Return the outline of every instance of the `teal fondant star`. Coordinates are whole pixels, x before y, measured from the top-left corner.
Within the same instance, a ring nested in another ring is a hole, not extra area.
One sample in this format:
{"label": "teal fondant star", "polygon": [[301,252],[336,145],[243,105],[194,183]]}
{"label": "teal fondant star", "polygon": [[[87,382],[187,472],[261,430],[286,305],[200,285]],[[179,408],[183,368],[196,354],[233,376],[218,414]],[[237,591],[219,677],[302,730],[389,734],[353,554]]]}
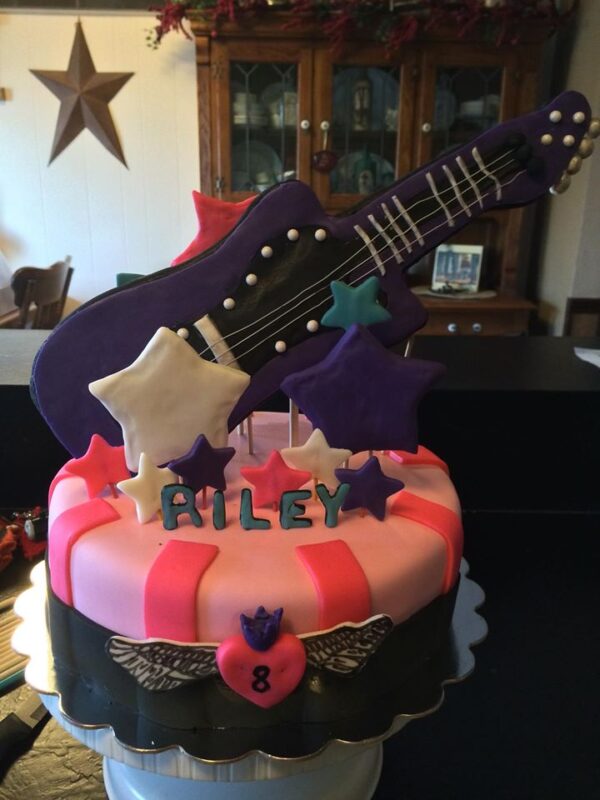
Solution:
{"label": "teal fondant star", "polygon": [[380,289],[380,280],[376,276],[372,276],[354,288],[341,281],[333,280],[330,285],[334,301],[333,306],[325,312],[321,319],[321,324],[328,327],[339,327],[347,330],[352,324],[360,324],[367,326],[391,319],[391,314],[377,302],[377,296]]}

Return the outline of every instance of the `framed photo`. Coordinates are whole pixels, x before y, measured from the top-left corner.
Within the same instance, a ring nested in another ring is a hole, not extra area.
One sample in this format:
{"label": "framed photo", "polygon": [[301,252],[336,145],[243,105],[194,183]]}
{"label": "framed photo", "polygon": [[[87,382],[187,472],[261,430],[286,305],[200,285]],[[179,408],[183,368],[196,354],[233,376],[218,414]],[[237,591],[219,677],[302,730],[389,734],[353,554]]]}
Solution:
{"label": "framed photo", "polygon": [[480,279],[484,245],[442,245],[436,248],[431,288],[434,292],[453,294],[459,292],[465,292],[474,293],[478,291]]}

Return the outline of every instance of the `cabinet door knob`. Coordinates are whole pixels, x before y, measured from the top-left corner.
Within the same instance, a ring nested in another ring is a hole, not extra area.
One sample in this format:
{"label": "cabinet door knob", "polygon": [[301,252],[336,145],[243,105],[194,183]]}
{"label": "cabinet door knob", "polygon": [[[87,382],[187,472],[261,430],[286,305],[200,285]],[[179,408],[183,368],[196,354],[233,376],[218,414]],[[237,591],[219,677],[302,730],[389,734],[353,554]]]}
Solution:
{"label": "cabinet door knob", "polygon": [[300,123],[300,127],[303,131],[307,131],[310,129],[311,125],[310,121],[307,119],[303,119]]}
{"label": "cabinet door knob", "polygon": [[428,134],[432,131],[432,124],[429,122],[424,122],[422,125],[421,129],[423,133]]}
{"label": "cabinet door knob", "polygon": [[457,323],[448,323],[447,329],[450,334],[454,334],[458,333],[458,327]]}
{"label": "cabinet door knob", "polygon": [[472,331],[477,334],[482,332],[483,328],[482,324],[477,322],[476,322],[472,324]]}

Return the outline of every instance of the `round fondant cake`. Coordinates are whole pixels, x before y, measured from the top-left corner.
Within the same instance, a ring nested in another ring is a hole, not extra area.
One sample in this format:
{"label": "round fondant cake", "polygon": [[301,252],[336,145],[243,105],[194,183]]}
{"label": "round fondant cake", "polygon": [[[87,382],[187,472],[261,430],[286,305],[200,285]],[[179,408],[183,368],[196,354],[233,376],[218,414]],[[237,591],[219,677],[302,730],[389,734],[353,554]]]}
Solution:
{"label": "round fondant cake", "polygon": [[[113,448],[96,439],[87,456],[67,462],[52,484],[49,523],[50,628],[64,710],[79,721],[92,724],[109,721],[124,742],[137,747],[183,746],[189,753],[208,758],[233,758],[255,748],[290,756],[314,751],[331,738],[362,739],[385,731],[399,707],[408,712],[422,701],[423,685],[414,687],[415,676],[424,680],[446,638],[452,613],[462,547],[459,503],[444,463],[424,447],[413,453],[394,451],[372,455],[328,448],[302,416],[298,422],[299,447],[288,448],[288,414],[256,413],[244,434],[236,432],[229,438],[237,453],[221,470],[227,489],[193,495],[193,505],[173,504],[176,528],[166,529],[169,507],[142,524],[138,519],[141,500],[132,496],[128,477],[114,493],[107,485],[90,498],[90,486],[108,463],[126,473],[123,447]],[[326,472],[339,459],[350,462],[336,474],[349,480],[371,468],[377,476],[361,506],[344,511],[338,496],[346,483],[315,489],[311,472],[290,467],[294,461]],[[259,503],[268,483],[290,480],[301,488],[284,491],[275,510],[271,501]],[[261,466],[275,457],[279,456],[277,475]],[[251,431],[253,454],[248,454],[248,435]]]}

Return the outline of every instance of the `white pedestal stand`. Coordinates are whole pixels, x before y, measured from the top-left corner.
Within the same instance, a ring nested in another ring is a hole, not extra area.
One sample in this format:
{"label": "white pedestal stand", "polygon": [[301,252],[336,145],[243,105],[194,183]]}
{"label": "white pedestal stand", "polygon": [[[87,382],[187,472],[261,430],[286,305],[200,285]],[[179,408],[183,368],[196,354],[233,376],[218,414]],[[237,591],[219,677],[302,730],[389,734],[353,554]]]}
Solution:
{"label": "white pedestal stand", "polygon": [[[67,732],[87,746],[104,756],[103,766],[105,786],[109,800],[310,800],[370,800],[378,783],[383,759],[381,742],[357,744],[334,742],[317,755],[298,759],[282,759],[254,753],[236,761],[211,763],[189,756],[178,748],[151,754],[133,750],[121,744],[109,728],[90,728],[77,725],[60,711],[58,696],[42,694],[41,699],[52,715]],[[409,721],[401,719],[388,734],[393,734]]]}
{"label": "white pedestal stand", "polygon": [[104,781],[109,800],[164,800],[169,797],[178,800],[306,800],[310,798],[321,800],[371,800],[379,779],[382,763],[382,744],[376,744],[341,762],[321,767],[316,762],[311,772],[269,780],[246,782],[201,782],[190,779],[170,777],[139,770],[109,759],[104,759]]}
{"label": "white pedestal stand", "polygon": [[[299,758],[278,758],[256,750],[234,761],[209,761],[189,755],[178,746],[163,750],[140,750],[120,742],[108,725],[84,725],[62,713],[46,622],[46,578],[44,564],[39,564],[32,572],[32,587],[17,598],[14,611],[24,620],[13,636],[12,644],[16,651],[30,657],[25,676],[31,687],[40,694],[45,705],[62,727],[82,743],[104,756],[104,779],[109,800],[370,800],[378,783],[382,764],[382,742],[405,726],[409,721],[435,711],[444,699],[442,694],[436,703],[416,714],[399,714],[390,728],[373,739],[355,743],[333,740],[319,752]],[[486,622],[475,612],[485,597],[480,587],[467,578],[468,565],[463,561],[449,647],[448,672],[442,684],[457,682],[468,676],[475,665],[470,648],[485,637],[487,630]]]}

